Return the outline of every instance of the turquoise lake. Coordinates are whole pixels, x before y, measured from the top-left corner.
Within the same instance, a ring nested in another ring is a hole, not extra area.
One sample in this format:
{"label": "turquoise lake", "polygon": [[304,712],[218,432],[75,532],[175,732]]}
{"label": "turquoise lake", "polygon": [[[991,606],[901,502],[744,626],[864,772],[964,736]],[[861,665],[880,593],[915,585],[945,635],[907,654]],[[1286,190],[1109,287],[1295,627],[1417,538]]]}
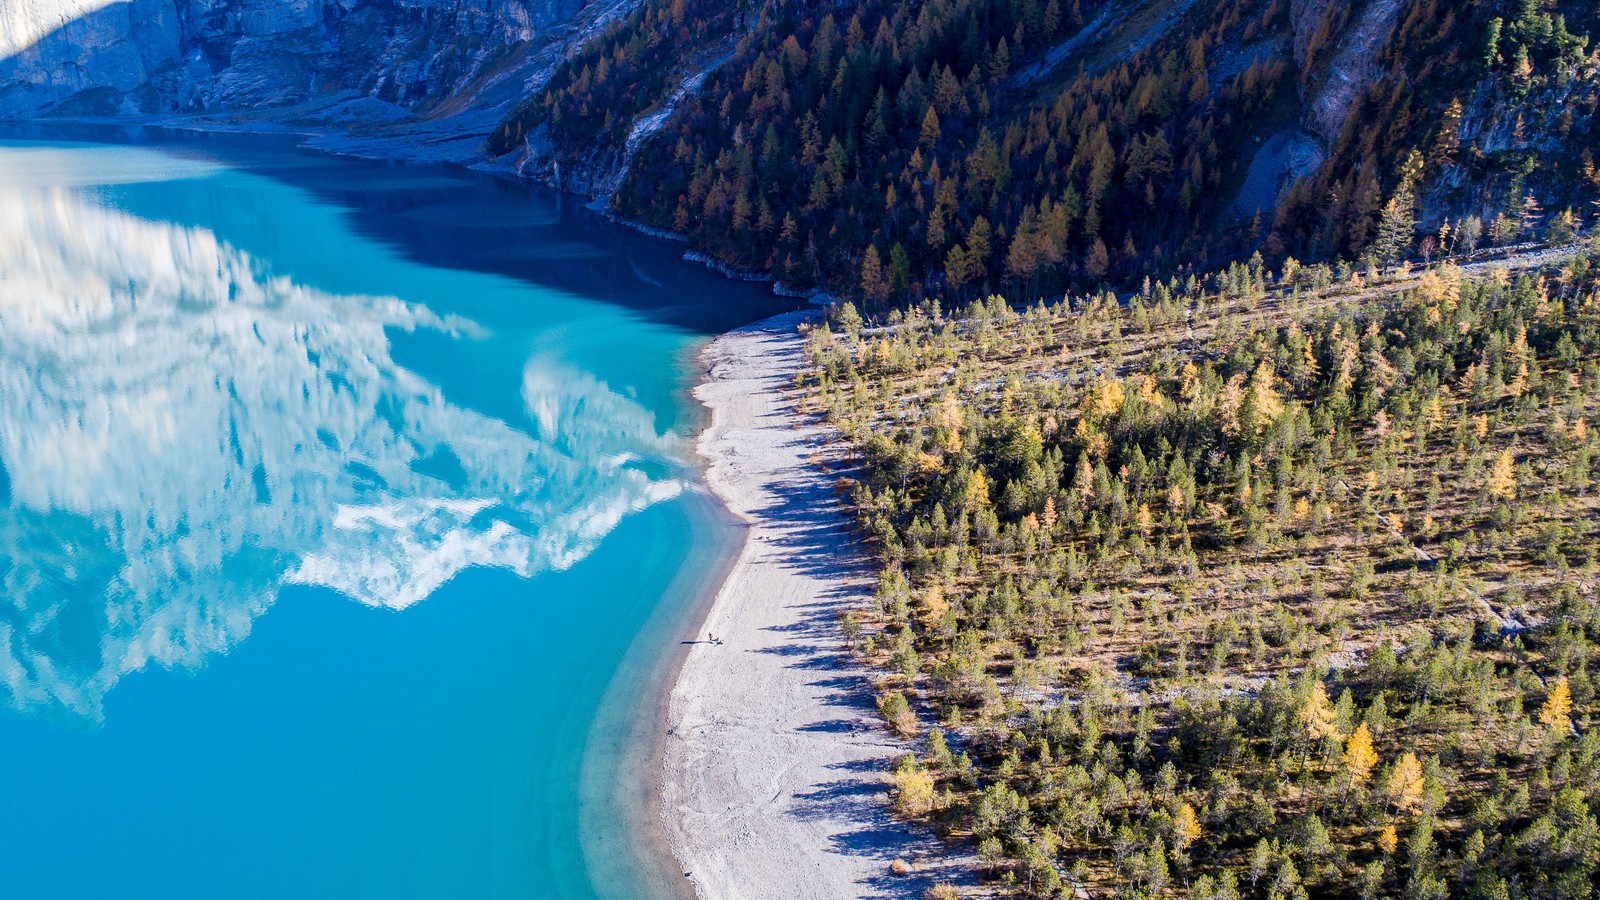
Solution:
{"label": "turquoise lake", "polygon": [[653,844],[649,755],[664,676],[738,533],[701,488],[691,445],[699,414],[688,394],[703,337],[781,309],[772,296],[680,261],[681,248],[630,234],[558,195],[454,170],[343,160],[299,151],[279,139],[112,133],[67,142],[21,133],[0,141],[0,856],[0,897],[670,897],[681,879]]}

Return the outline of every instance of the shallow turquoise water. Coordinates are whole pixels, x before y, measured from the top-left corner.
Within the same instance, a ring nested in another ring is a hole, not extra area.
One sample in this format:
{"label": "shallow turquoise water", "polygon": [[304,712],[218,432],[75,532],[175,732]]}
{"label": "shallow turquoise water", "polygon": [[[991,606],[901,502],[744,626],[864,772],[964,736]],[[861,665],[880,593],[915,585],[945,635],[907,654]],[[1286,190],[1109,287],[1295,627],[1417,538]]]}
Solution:
{"label": "shallow turquoise water", "polygon": [[649,855],[637,767],[652,692],[697,597],[734,535],[699,490],[688,441],[696,416],[684,391],[699,336],[773,311],[771,299],[676,261],[677,250],[626,234],[554,196],[446,171],[337,161],[253,139],[156,139],[137,146],[11,140],[0,143],[0,843],[0,894],[23,897],[565,897],[662,895],[674,876]]}

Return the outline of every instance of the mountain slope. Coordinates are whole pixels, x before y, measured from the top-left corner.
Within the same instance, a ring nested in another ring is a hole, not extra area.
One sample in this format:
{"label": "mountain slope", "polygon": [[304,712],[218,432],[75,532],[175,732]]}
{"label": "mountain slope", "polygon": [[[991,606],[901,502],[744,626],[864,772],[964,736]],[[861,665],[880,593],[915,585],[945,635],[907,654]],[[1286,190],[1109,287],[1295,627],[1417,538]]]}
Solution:
{"label": "mountain slope", "polygon": [[[1261,250],[1270,260],[1405,255],[1426,238],[1446,247],[1469,215],[1502,242],[1541,232],[1569,205],[1580,213],[1596,192],[1584,162],[1595,141],[1596,59],[1585,36],[1595,25],[1593,5],[1549,0],[1233,0],[1209,5],[1160,0],[961,0],[908,4],[872,0],[844,8],[801,2],[731,7],[702,0],[654,0],[589,43],[504,123],[489,144],[529,171],[609,195],[615,212],[678,233],[724,263],[883,302],[928,296],[971,297],[1002,288],[1016,298],[1209,267]],[[664,110],[667,93],[730,42],[733,56]],[[632,121],[650,115],[662,120],[653,136],[624,151]],[[1397,197],[1388,244],[1374,248],[1385,205]]]}

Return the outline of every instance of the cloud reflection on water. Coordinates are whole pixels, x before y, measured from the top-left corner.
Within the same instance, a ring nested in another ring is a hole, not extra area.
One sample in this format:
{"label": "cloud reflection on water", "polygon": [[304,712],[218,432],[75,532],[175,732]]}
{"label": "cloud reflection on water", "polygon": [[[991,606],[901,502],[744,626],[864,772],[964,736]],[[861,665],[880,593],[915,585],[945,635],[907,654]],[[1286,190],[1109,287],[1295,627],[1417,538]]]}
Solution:
{"label": "cloud reflection on water", "polygon": [[682,484],[647,464],[676,455],[677,438],[656,433],[651,413],[587,374],[543,358],[527,362],[522,389],[535,434],[449,403],[437,387],[394,363],[385,329],[434,330],[465,337],[474,327],[394,298],[331,295],[276,276],[208,231],[137,219],[58,188],[0,191],[0,464],[0,680],[12,706],[26,710],[61,710],[98,720],[104,698],[121,676],[151,665],[191,668],[242,639],[285,582],[324,585],[366,604],[399,609],[414,604],[468,566],[495,566],[526,576],[576,563],[626,514],[679,493]]}

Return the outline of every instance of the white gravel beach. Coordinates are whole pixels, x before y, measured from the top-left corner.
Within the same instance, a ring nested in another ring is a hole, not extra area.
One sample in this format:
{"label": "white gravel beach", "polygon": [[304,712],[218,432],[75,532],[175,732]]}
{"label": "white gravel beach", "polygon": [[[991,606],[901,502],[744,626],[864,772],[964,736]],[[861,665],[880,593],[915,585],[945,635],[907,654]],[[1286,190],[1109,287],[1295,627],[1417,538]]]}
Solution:
{"label": "white gravel beach", "polygon": [[[842,645],[837,617],[871,595],[870,566],[853,548],[829,477],[809,463],[825,435],[821,425],[802,419],[791,403],[793,375],[802,364],[802,341],[796,326],[816,313],[789,313],[719,337],[703,353],[710,374],[695,394],[713,414],[698,449],[710,462],[708,481],[732,512],[750,524],[744,545],[685,658],[670,698],[663,758],[663,817],[668,844],[701,898],[795,898],[918,897],[942,876],[940,844],[931,833],[893,820],[884,797],[893,760],[908,748],[885,731],[874,711],[869,682]],[[889,868],[896,858],[913,863],[913,873],[896,877]]]}

